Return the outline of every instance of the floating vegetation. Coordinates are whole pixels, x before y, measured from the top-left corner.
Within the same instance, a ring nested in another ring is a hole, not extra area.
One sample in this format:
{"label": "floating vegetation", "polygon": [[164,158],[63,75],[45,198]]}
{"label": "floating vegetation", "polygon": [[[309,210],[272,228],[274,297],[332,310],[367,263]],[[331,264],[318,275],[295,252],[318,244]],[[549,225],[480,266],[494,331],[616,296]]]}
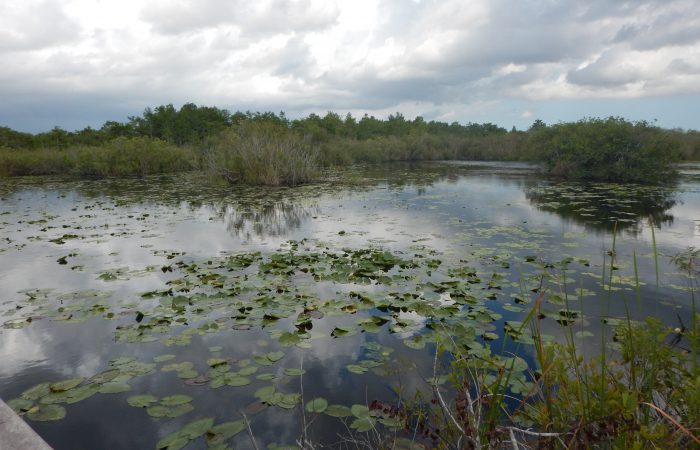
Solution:
{"label": "floating vegetation", "polygon": [[[110,183],[105,180],[67,189],[59,183],[52,187],[58,195],[77,196],[70,213],[51,214],[17,208],[26,189],[19,178],[7,204],[21,212],[1,215],[0,227],[10,240],[0,240],[0,253],[36,263],[46,289],[27,289],[0,301],[0,333],[10,349],[16,339],[54,339],[77,353],[56,368],[63,355],[30,355],[36,361],[51,360],[55,374],[30,380],[47,382],[10,391],[8,404],[29,421],[77,420],[73,409],[103,407],[148,421],[158,433],[147,446],[174,449],[190,444],[218,448],[246,445],[240,411],[248,415],[253,435],[269,427],[271,436],[283,426],[294,427],[303,412],[313,427],[351,433],[404,433],[408,419],[374,398],[389,402],[406,394],[424,395],[439,385],[446,397],[456,394],[452,363],[470,361],[485,374],[483,385],[506,398],[531,397],[539,371],[535,344],[570,339],[597,348],[602,327],[624,326],[624,302],[644,301],[655,287],[648,276],[637,277],[637,269],[648,272],[654,259],[638,251],[639,269],[629,256],[637,250],[631,245],[607,254],[606,240],[586,234],[589,224],[604,234],[616,221],[618,229],[644,233],[648,215],[634,198],[646,192],[660,202],[651,223],[667,226],[665,210],[673,206],[674,195],[616,186],[587,187],[576,183],[552,185],[524,180],[522,174],[507,175],[518,182],[501,197],[479,190],[477,194],[453,184],[466,169],[449,169],[442,177],[404,173],[409,185],[384,181],[384,173],[369,184],[349,188],[327,185],[264,191],[236,187],[223,194],[187,178]],[[662,266],[658,290],[664,293],[664,310],[680,309],[677,299],[683,292],[696,292],[689,274]],[[551,226],[552,215],[537,213],[527,201],[562,219]],[[127,356],[105,363],[115,349]],[[603,317],[607,295],[613,312]],[[401,393],[403,383],[417,391]],[[531,216],[517,216],[524,207]],[[37,374],[31,363],[26,372]],[[14,374],[22,372],[12,361]]]}
{"label": "floating vegetation", "polygon": [[66,416],[66,409],[61,404],[71,405],[82,401],[98,393],[105,394],[113,394],[131,390],[128,382],[133,378],[147,375],[153,371],[155,364],[138,362],[133,358],[125,357],[110,361],[111,368],[97,374],[87,379],[82,377],[63,380],[51,383],[42,383],[24,391],[19,398],[8,401],[8,405],[16,412],[21,415],[26,415],[30,420],[41,421],[60,420]]}

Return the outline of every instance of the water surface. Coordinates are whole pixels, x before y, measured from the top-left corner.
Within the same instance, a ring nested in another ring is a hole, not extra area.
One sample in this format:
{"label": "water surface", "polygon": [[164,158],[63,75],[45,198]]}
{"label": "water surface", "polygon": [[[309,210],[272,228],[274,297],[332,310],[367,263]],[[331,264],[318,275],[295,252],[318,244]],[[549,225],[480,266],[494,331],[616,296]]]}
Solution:
{"label": "water surface", "polygon": [[[56,178],[3,179],[0,189],[0,317],[0,398],[14,400],[38,384],[77,379],[77,386],[64,390],[57,384],[31,399],[35,419],[50,403],[65,409],[65,419],[48,421],[27,419],[29,424],[56,449],[153,448],[160,439],[199,418],[211,418],[215,424],[239,420],[245,411],[258,446],[296,444],[307,420],[307,435],[312,441],[334,446],[354,434],[353,416],[342,420],[325,414],[301,413],[302,404],[319,397],[336,406],[368,405],[374,400],[397,403],[397,388],[407,395],[430,388],[436,342],[447,345],[448,337],[464,340],[459,350],[478,356],[489,349],[513,351],[532,364],[527,337],[513,332],[540,294],[545,296],[541,326],[550,339],[562,339],[573,329],[583,350],[593,354],[608,318],[656,316],[672,325],[690,321],[689,279],[669,258],[690,246],[700,247],[700,172],[696,166],[684,166],[682,182],[671,188],[544,180],[535,167],[520,164],[434,163],[359,167],[333,173],[331,182],[281,189],[211,187],[192,175],[153,177],[140,180],[74,181]],[[153,395],[160,401],[175,394],[191,397],[185,404],[153,409],[130,405],[133,395]],[[222,442],[236,448],[251,448],[250,437],[243,431]],[[259,390],[270,387],[288,397],[263,397]],[[187,448],[206,448],[207,440],[199,436]],[[576,310],[574,321],[563,312]]]}

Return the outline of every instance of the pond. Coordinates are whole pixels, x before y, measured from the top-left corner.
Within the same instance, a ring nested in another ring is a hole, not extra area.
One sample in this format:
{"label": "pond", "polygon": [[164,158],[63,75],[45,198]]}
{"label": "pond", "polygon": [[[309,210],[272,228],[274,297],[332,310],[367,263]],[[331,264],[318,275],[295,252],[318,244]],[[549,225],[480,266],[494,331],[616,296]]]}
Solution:
{"label": "pond", "polygon": [[[431,389],[431,382],[445,383],[450,354],[462,352],[478,359],[494,355],[521,368],[510,384],[514,396],[528,388],[533,364],[532,337],[522,323],[537,301],[543,301],[539,322],[546,340],[560,340],[572,335],[584,353],[594,355],[611,336],[609,327],[628,313],[633,319],[652,315],[675,327],[690,320],[691,300],[689,278],[670,258],[691,246],[700,247],[700,169],[686,164],[681,181],[672,187],[556,182],[543,178],[534,166],[510,163],[433,163],[355,167],[330,173],[328,182],[294,188],[214,188],[190,174],[131,180],[76,181],[57,178],[2,179],[0,199],[0,395],[55,449],[214,448],[253,448],[251,434],[259,448],[294,447],[302,435],[318,445],[345,446],[372,430],[411,438],[390,415],[368,417],[367,406],[376,401],[391,406]],[[448,351],[435,360],[436,347]]]}

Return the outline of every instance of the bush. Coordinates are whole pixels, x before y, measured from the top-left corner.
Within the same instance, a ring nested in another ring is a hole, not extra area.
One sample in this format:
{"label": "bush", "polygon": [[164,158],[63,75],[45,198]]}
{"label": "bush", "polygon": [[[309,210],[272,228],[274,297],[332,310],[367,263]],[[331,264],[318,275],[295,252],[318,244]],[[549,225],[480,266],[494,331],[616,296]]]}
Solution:
{"label": "bush", "polygon": [[207,164],[211,173],[223,177],[230,183],[278,186],[283,185],[292,186],[312,181],[317,176],[318,151],[310,142],[282,124],[271,122],[244,122],[230,128],[221,134],[208,157]]}
{"label": "bush", "polygon": [[537,159],[543,161],[548,172],[553,175],[571,179],[579,179],[607,181],[654,183],[666,181],[674,178],[677,174],[671,163],[678,161],[680,144],[668,133],[645,122],[632,123],[620,118],[611,117],[606,119],[587,119],[572,123],[566,123],[536,129],[531,136],[530,149]]}

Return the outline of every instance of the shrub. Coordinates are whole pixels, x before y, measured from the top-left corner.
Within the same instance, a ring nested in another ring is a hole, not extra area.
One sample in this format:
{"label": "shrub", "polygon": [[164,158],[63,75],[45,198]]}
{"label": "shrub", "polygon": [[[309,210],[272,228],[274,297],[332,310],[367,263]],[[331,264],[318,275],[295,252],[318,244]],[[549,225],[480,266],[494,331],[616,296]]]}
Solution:
{"label": "shrub", "polygon": [[312,181],[317,175],[318,150],[309,141],[282,124],[270,122],[243,122],[222,133],[215,144],[213,150],[208,156],[209,171],[217,176],[222,176],[230,183],[279,186],[284,185],[292,186]]}
{"label": "shrub", "polygon": [[667,181],[676,177],[676,171],[671,164],[679,159],[679,142],[672,138],[670,134],[645,122],[632,123],[620,118],[611,117],[606,119],[586,119],[573,123],[565,123],[552,126],[539,128],[533,132],[530,143],[530,151],[539,159],[543,161],[548,172],[553,175],[571,179],[582,179],[608,181],[653,183]]}

